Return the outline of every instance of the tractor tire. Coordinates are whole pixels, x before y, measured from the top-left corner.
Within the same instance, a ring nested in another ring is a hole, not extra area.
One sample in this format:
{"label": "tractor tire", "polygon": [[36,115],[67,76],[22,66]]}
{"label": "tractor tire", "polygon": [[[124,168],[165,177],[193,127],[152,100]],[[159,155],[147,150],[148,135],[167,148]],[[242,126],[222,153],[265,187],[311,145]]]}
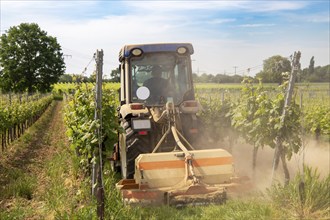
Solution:
{"label": "tractor tire", "polygon": [[[125,137],[126,149],[126,156],[120,158],[122,159],[126,158],[126,172],[123,172],[123,169],[125,169],[125,167],[122,160],[121,166],[122,172],[122,177],[128,179],[132,179],[134,178],[135,168],[135,160],[140,154],[145,153],[150,153],[152,148],[151,147],[149,135],[139,135],[138,132],[134,131],[131,127],[131,120],[129,119],[125,120],[123,124],[124,124],[123,128],[125,129],[126,133]],[[123,174],[126,173],[126,176]]]}
{"label": "tractor tire", "polygon": [[113,145],[112,156],[113,157],[109,158],[110,162],[110,168],[113,173],[118,174],[116,173],[121,173],[121,169],[120,160],[117,160],[120,158],[120,154],[118,150],[119,150],[119,144],[117,141],[117,143]]}
{"label": "tractor tire", "polygon": [[117,161],[110,161],[110,167],[112,171],[112,172],[116,174],[116,173],[120,173],[121,172],[121,168],[120,165],[118,165]]}

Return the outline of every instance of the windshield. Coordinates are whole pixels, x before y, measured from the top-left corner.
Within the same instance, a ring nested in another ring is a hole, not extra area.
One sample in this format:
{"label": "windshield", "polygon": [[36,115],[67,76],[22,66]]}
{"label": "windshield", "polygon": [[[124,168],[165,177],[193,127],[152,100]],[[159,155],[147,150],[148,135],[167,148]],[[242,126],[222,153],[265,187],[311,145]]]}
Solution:
{"label": "windshield", "polygon": [[[169,101],[173,100],[174,104],[180,104],[185,96],[191,89],[191,85],[189,79],[189,60],[187,56],[177,56],[176,53],[149,53],[144,55],[141,57],[135,57],[131,58],[131,66],[132,94],[132,102],[144,102],[148,105],[162,105]],[[147,87],[150,91],[150,97],[146,100],[140,100],[136,94],[136,90],[142,86]]]}

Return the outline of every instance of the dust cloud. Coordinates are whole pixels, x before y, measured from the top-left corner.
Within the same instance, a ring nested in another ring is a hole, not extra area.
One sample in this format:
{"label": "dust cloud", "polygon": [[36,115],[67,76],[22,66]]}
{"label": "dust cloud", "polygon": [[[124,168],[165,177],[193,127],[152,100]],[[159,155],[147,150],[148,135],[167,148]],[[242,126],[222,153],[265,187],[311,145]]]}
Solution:
{"label": "dust cloud", "polygon": [[[271,186],[271,184],[274,150],[267,146],[258,150],[256,169],[254,173],[252,169],[253,147],[254,146],[243,143],[236,143],[232,149],[232,153],[235,165],[235,169],[239,176],[248,176],[254,183],[257,188],[262,191]],[[314,140],[308,140],[304,142],[304,146],[298,153],[293,155],[290,161],[287,161],[289,171],[291,180],[298,172],[302,172],[303,163],[315,169],[316,167],[322,178],[329,175],[330,167],[330,144],[318,142]],[[281,162],[280,163],[278,169],[274,174],[274,180],[284,184],[284,174]]]}
{"label": "dust cloud", "polygon": [[[252,168],[253,146],[245,143],[245,142],[242,138],[238,138],[234,141],[229,141],[228,138],[222,141],[216,141],[206,135],[198,140],[196,149],[217,149],[221,148],[226,150],[233,155],[235,171],[238,177],[242,177],[246,176],[251,180],[258,190],[263,191],[271,186],[272,180],[274,150],[268,146],[258,149],[256,168],[254,173]],[[328,176],[330,172],[330,142],[323,142],[305,138],[303,140],[303,146],[297,154],[293,154],[291,160],[287,162],[290,175],[290,179],[293,179],[298,172],[302,173],[304,164],[317,170],[321,178]],[[284,184],[284,172],[281,161],[280,162],[277,170],[274,174],[274,180]]]}

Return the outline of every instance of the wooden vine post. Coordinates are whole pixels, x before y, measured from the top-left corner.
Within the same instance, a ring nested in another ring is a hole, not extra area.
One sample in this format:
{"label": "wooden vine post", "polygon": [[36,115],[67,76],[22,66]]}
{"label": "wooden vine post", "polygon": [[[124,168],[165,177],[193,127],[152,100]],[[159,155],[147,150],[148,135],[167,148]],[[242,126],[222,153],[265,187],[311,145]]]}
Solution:
{"label": "wooden vine post", "polygon": [[[287,114],[288,108],[290,105],[293,93],[297,72],[299,71],[300,67],[300,62],[301,52],[299,51],[294,53],[294,55],[292,59],[292,68],[288,86],[284,105],[281,117],[280,125],[281,129],[284,126]],[[285,151],[283,147],[283,141],[281,136],[281,132],[278,133],[280,134],[276,137],[275,141],[276,143],[274,157],[273,161],[272,176],[272,183],[274,179],[274,174],[278,167],[279,161],[281,158],[283,169],[284,169],[285,179],[285,184],[288,184],[290,177],[289,171],[287,167],[285,155]]]}
{"label": "wooden vine post", "polygon": [[96,55],[96,97],[95,104],[96,102],[95,113],[95,120],[99,121],[100,125],[95,132],[98,138],[98,147],[94,149],[93,154],[93,158],[95,159],[93,163],[92,180],[92,195],[96,197],[97,203],[97,215],[99,219],[104,219],[104,191],[102,159],[102,82],[103,60],[103,50],[97,50]]}

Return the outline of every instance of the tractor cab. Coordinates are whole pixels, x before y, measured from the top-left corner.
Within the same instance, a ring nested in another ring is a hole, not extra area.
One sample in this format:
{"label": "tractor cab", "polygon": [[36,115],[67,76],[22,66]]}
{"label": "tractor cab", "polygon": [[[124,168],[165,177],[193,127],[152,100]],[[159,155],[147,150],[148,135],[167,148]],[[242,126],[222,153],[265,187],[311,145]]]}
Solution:
{"label": "tractor cab", "polygon": [[119,122],[125,131],[124,134],[119,134],[119,141],[114,150],[115,154],[114,158],[121,170],[123,178],[132,178],[135,171],[134,161],[140,153],[165,152],[173,151],[176,147],[175,141],[169,130],[172,125],[184,136],[187,141],[192,142],[198,137],[197,133],[198,131],[196,114],[199,110],[199,104],[195,100],[192,77],[191,62],[191,56],[193,53],[193,48],[191,44],[187,43],[171,43],[163,44],[126,45],[120,51],[119,55],[121,80],[120,99],[120,107],[118,110]]}
{"label": "tractor cab", "polygon": [[175,44],[160,44],[138,45],[126,45],[121,49],[119,59],[121,63],[120,67],[121,77],[121,104],[138,103],[142,103],[148,106],[160,106],[164,105],[169,101],[177,105],[181,104],[184,100],[190,100],[194,99],[194,95],[192,82],[191,59],[190,57],[193,53],[193,48],[191,44],[185,43],[179,43]]}

